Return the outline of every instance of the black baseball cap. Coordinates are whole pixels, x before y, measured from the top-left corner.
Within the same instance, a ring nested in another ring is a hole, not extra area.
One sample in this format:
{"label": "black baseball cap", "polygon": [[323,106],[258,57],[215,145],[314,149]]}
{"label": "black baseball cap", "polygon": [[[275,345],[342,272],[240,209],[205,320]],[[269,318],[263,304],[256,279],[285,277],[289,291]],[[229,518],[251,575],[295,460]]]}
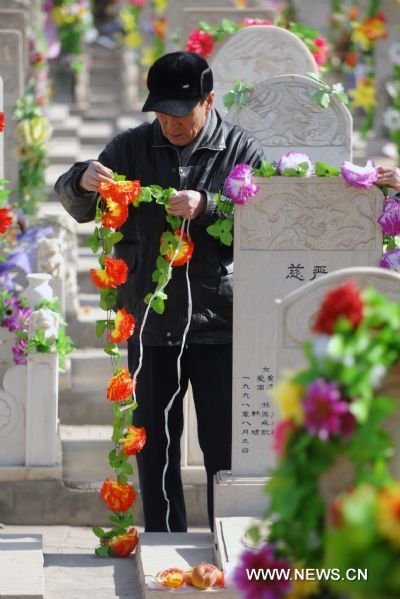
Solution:
{"label": "black baseball cap", "polygon": [[203,57],[195,53],[179,51],[164,55],[155,62],[149,70],[147,80],[149,95],[142,109],[143,112],[150,111],[160,112],[174,116],[183,116],[189,113],[199,101],[206,97],[213,90],[213,77],[211,69]]}

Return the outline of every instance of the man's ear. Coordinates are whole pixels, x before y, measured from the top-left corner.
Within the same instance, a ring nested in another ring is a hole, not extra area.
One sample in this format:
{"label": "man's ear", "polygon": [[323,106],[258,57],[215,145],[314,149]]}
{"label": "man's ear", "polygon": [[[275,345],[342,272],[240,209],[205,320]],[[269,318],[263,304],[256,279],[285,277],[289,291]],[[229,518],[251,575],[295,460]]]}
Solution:
{"label": "man's ear", "polygon": [[212,106],[214,102],[215,98],[215,92],[213,89],[208,95],[205,100],[205,101],[207,105],[207,113],[208,113]]}

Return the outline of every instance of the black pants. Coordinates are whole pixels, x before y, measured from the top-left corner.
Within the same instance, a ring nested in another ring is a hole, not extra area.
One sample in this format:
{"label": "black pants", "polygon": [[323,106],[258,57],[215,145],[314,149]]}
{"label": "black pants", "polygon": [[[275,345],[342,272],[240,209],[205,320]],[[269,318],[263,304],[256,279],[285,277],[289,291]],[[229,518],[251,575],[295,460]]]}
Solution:
{"label": "black pants", "polygon": [[[186,513],[180,467],[180,440],[183,429],[183,400],[189,381],[191,382],[197,418],[199,443],[203,453],[207,479],[207,494],[208,516],[211,530],[213,530],[213,475],[220,470],[229,470],[231,466],[232,414],[232,344],[212,345],[194,344],[185,347],[181,360],[181,390],[169,412],[168,427],[170,436],[169,461],[165,482],[165,487],[169,503],[169,527],[171,532],[187,532]],[[180,347],[144,347],[143,364],[138,377],[136,392],[138,407],[133,414],[133,424],[138,427],[144,426],[147,434],[146,444],[137,457],[140,487],[142,496],[146,532],[167,532],[167,503],[162,490],[163,471],[166,463],[166,450],[167,442],[164,411],[178,387],[177,360]],[[139,347],[128,343],[128,356],[130,372],[134,372],[138,363]]]}

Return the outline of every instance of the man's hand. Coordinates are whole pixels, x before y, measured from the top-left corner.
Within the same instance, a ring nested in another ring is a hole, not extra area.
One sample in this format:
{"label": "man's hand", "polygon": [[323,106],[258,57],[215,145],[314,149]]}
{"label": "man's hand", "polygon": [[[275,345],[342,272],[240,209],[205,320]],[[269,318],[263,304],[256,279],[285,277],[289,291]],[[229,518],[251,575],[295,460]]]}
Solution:
{"label": "man's hand", "polygon": [[97,161],[92,161],[86,170],[83,174],[79,182],[80,187],[88,191],[98,191],[99,185],[102,182],[106,182],[110,183],[114,180],[112,179],[113,174],[112,170],[106,167]]}
{"label": "man's hand", "polygon": [[382,185],[387,185],[392,188],[399,192],[400,192],[400,169],[395,167],[390,168],[378,167],[379,174],[376,183]]}
{"label": "man's hand", "polygon": [[180,216],[189,220],[192,220],[196,218],[205,210],[206,202],[205,194],[194,190],[183,190],[179,191],[175,191],[173,196],[169,199],[167,213],[173,216]]}

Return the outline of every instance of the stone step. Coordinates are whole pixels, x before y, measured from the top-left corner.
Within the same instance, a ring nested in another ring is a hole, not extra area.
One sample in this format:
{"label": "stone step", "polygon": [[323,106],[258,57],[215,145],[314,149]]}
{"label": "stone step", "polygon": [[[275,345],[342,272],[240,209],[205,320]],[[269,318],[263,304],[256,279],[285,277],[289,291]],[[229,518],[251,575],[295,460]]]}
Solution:
{"label": "stone step", "polygon": [[0,597],[4,599],[44,599],[43,543],[42,535],[37,534],[15,533],[13,534],[0,534]]}
{"label": "stone step", "polygon": [[80,127],[78,134],[82,145],[100,145],[104,147],[114,136],[114,127],[113,122],[109,121],[101,122],[93,122],[83,121]]}
{"label": "stone step", "polygon": [[80,141],[75,137],[66,139],[62,138],[58,139],[54,137],[50,141],[47,148],[47,154],[50,164],[68,164],[72,165],[76,161],[80,151]]}
{"label": "stone step", "polygon": [[68,116],[64,121],[60,122],[57,121],[53,123],[53,137],[57,138],[64,137],[78,136],[82,126],[82,116]]}
{"label": "stone step", "polygon": [[59,103],[55,102],[50,104],[46,107],[46,114],[53,126],[57,123],[60,124],[66,121],[70,115],[70,108],[69,104],[63,103]]}
{"label": "stone step", "polygon": [[59,177],[68,170],[72,166],[72,162],[65,162],[63,163],[51,164],[47,167],[46,171],[45,176],[46,183],[48,190],[52,192],[54,185]]}
{"label": "stone step", "polygon": [[[108,461],[108,454],[113,449],[114,445],[111,440],[112,432],[112,425],[86,425],[80,426],[60,425],[60,431],[62,443],[62,452],[63,478],[64,482],[73,482],[79,484],[83,483],[88,484],[99,483],[112,474]],[[112,405],[109,405],[109,422],[111,422],[113,415]],[[136,476],[133,484],[137,484]]]}
{"label": "stone step", "polygon": [[79,151],[77,155],[77,160],[81,161],[90,160],[96,160],[110,139],[106,138],[102,143],[98,140],[93,144],[81,144]]}
{"label": "stone step", "polygon": [[92,254],[88,255],[79,255],[78,271],[77,272],[79,291],[84,294],[91,293],[96,293],[96,288],[92,281],[90,277],[90,269],[95,268],[100,268],[98,261],[95,255]]}
{"label": "stone step", "polygon": [[[98,390],[105,394],[105,392],[109,378],[113,375],[113,369],[110,357],[100,348],[89,347],[75,350],[71,355],[71,388],[74,390],[93,392]],[[121,367],[127,366],[127,350],[121,348]],[[101,343],[105,344],[105,338],[103,338]],[[93,335],[95,332],[93,324]],[[103,316],[106,314],[102,311]],[[69,324],[69,331],[71,325]]]}
{"label": "stone step", "polygon": [[86,306],[84,308],[80,307],[76,316],[68,318],[68,334],[72,339],[76,349],[84,349],[95,348],[99,349],[104,347],[104,338],[98,338],[95,333],[95,321],[98,319],[103,319],[105,312],[97,308],[93,308]]}
{"label": "stone step", "polygon": [[92,391],[72,389],[70,385],[70,387],[59,392],[59,417],[62,425],[109,425],[111,421],[110,418],[111,410],[110,402],[106,400],[105,389]]}

